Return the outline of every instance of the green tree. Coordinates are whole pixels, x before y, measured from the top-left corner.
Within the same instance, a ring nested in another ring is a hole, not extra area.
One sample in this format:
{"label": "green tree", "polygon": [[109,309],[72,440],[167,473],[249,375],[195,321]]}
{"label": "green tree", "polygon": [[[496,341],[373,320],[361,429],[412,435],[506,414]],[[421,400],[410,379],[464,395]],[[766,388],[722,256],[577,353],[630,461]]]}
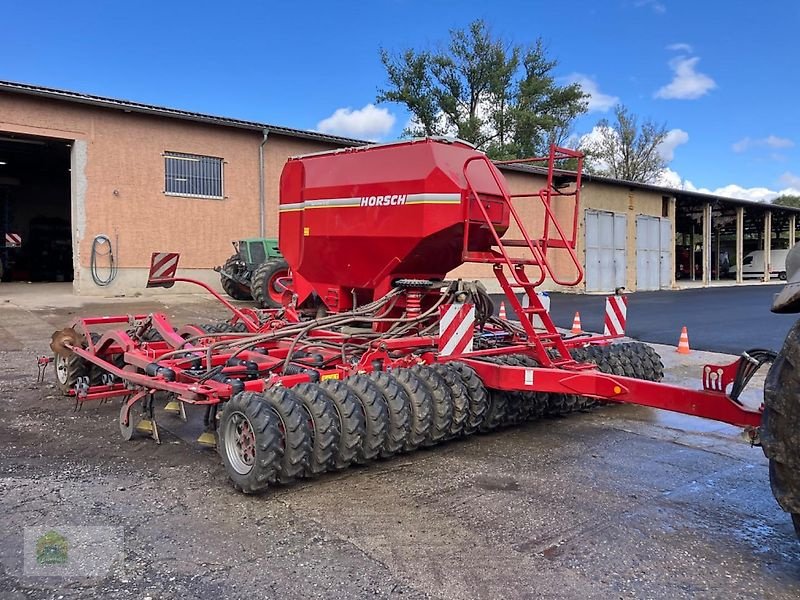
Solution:
{"label": "green tree", "polygon": [[773,200],[773,204],[781,206],[785,206],[797,208],[800,208],[800,196],[796,195],[781,195]]}
{"label": "green tree", "polygon": [[614,122],[609,122],[607,118],[599,121],[593,131],[581,145],[581,149],[586,155],[586,164],[589,172],[629,181],[648,183],[653,183],[667,166],[667,161],[661,153],[659,148],[667,135],[666,125],[657,123],[648,119],[639,124],[639,119],[621,104],[614,107]]}
{"label": "green tree", "polygon": [[404,105],[413,117],[403,135],[412,136],[453,135],[472,143],[495,159],[525,157],[543,152],[550,142],[563,141],[574,118],[587,110],[586,96],[578,84],[558,86],[552,73],[557,63],[548,59],[541,39],[529,48],[509,43],[492,35],[484,20],[476,20],[465,29],[451,30],[447,48],[438,51],[407,49],[395,55],[381,48],[380,56],[387,73],[387,87],[378,91],[377,102],[394,102]]}

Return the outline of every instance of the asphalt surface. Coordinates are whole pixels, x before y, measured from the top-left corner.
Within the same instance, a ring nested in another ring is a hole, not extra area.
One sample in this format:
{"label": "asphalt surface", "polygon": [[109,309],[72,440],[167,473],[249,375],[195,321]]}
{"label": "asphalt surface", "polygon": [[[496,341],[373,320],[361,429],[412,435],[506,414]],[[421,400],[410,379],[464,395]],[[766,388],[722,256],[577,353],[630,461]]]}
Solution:
{"label": "asphalt surface", "polygon": [[[773,296],[782,288],[777,285],[750,285],[745,286],[632,293],[628,295],[628,314],[627,333],[630,337],[653,343],[677,345],[682,327],[687,326],[691,348],[734,354],[753,348],[763,348],[778,351],[788,330],[799,315],[779,315],[769,312]],[[571,328],[575,312],[580,312],[583,331],[602,332],[605,306],[605,297],[596,295],[551,293],[551,316],[558,327]],[[493,296],[498,307],[502,296]]]}
{"label": "asphalt surface", "polygon": [[[705,598],[797,599],[800,595],[800,547],[788,516],[779,509],[769,490],[767,463],[761,451],[743,442],[735,428],[637,407],[607,407],[476,436],[291,485],[274,487],[262,496],[243,496],[230,487],[218,454],[195,445],[175,417],[161,419],[162,445],[147,439],[121,440],[118,428],[119,401],[87,406],[77,413],[54,389],[52,370],[43,385],[35,383],[35,356],[46,353],[51,331],[64,326],[73,315],[166,312],[178,322],[194,322],[221,312],[206,302],[110,302],[105,305],[73,307],[55,304],[33,309],[0,300],[0,584],[2,600],[97,598],[117,599],[302,598],[510,599]],[[117,554],[110,568],[91,579],[26,576],[23,539],[27,527],[108,527],[117,533]],[[686,357],[663,348],[669,382],[696,382],[698,366],[709,359],[700,352]]]}

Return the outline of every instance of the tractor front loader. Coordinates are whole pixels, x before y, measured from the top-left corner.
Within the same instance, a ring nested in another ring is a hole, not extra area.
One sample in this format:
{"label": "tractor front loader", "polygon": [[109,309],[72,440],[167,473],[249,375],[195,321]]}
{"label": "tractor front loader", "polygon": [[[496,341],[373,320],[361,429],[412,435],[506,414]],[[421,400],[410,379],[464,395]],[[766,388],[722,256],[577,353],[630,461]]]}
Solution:
{"label": "tractor front loader", "polygon": [[[746,407],[737,398],[757,368],[773,357],[757,350],[728,365],[706,365],[700,390],[662,384],[663,364],[653,349],[639,342],[622,343],[617,336],[571,337],[558,332],[535,290],[547,278],[561,285],[577,285],[584,273],[575,249],[580,202],[582,154],[554,146],[546,158],[528,160],[546,167],[547,185],[536,193],[510,194],[503,176],[485,155],[461,141],[431,138],[321,153],[290,159],[282,171],[280,201],[280,247],[291,273],[282,279],[281,307],[264,310],[236,307],[204,284],[232,313],[229,321],[205,326],[175,324],[159,313],[77,319],[53,337],[59,386],[79,404],[120,397],[119,426],[125,440],[140,434],[158,439],[157,406],[182,418],[202,415],[205,431],[199,442],[217,447],[234,487],[251,494],[291,481],[542,418],[588,409],[599,402],[634,403],[743,426],[755,445],[763,428],[761,410]],[[447,279],[448,272],[468,262],[489,266],[519,322],[497,317],[491,300],[480,282]],[[795,482],[799,468],[791,417],[777,421],[767,453],[781,454],[780,469]],[[187,279],[176,276],[177,254],[155,253],[147,286],[168,286]],[[796,396],[762,415],[766,424],[776,413],[797,415]],[[579,165],[574,173],[556,168],[566,161]],[[776,494],[786,510],[797,513],[797,506]],[[536,235],[526,226],[535,219]],[[517,210],[525,205],[525,223]]]}

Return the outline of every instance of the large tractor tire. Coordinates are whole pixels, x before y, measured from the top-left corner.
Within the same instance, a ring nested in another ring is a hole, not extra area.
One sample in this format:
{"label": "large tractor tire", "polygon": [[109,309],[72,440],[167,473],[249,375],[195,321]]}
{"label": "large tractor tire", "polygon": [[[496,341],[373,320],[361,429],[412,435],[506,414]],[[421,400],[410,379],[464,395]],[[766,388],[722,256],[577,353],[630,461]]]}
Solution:
{"label": "large tractor tire", "polygon": [[796,533],[800,538],[800,320],[789,331],[782,348],[767,375],[764,390],[764,409],[760,431],[761,444],[765,455],[769,460],[769,474],[772,491],[779,505],[792,516]]}
{"label": "large tractor tire", "polygon": [[[250,300],[253,298],[250,287],[221,274],[220,277],[221,286],[227,295],[236,300]],[[236,254],[228,258],[221,269],[226,273],[243,278],[246,273],[246,267],[242,266],[240,257]]]}
{"label": "large tractor tire", "polygon": [[260,308],[280,308],[283,304],[283,297],[286,290],[278,284],[280,279],[288,277],[289,273],[288,263],[283,258],[274,258],[268,260],[260,265],[254,270],[251,282],[251,291],[252,297]]}

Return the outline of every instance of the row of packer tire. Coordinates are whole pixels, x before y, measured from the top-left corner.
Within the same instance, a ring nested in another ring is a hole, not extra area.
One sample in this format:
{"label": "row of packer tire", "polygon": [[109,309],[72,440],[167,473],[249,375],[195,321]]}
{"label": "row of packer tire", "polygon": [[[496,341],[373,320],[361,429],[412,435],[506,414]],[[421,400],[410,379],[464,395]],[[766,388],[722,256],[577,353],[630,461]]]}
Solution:
{"label": "row of packer tire", "polygon": [[[373,461],[479,432],[487,432],[533,419],[587,409],[597,402],[591,399],[572,395],[506,391],[487,389],[474,371],[464,363],[452,362],[353,375],[343,380],[330,379],[316,383],[302,383],[290,388],[276,386],[259,393],[242,391],[226,403],[218,421],[218,449],[234,486],[245,493],[258,493],[275,482],[286,484],[298,479]],[[663,366],[657,353],[645,344],[635,342],[575,349],[572,356],[580,362],[593,362],[601,372],[656,381],[663,376]],[[536,361],[526,355],[501,355],[489,360],[513,366],[536,366]]]}

